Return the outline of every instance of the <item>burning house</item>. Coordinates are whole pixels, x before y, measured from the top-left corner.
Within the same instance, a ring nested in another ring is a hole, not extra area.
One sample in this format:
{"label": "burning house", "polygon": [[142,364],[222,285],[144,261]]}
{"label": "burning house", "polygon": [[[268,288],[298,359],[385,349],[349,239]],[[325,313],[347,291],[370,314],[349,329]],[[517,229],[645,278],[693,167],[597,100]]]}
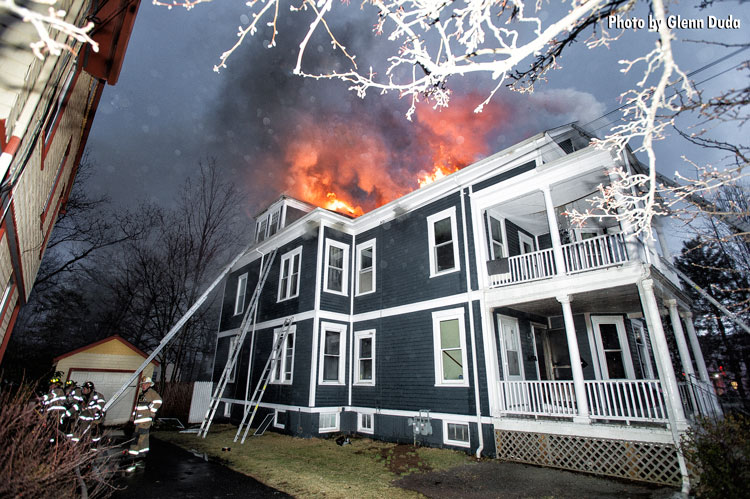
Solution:
{"label": "burning house", "polygon": [[[355,218],[283,196],[257,217],[256,244],[234,267],[226,282],[216,350],[214,378],[220,376],[267,257],[275,256],[223,400],[224,415],[238,421],[249,407],[249,400],[286,318],[294,317],[259,410],[273,416],[273,430],[304,437],[343,433],[468,450],[479,455],[679,486],[687,472],[676,446],[693,417],[719,411],[692,323],[689,301],[667,263],[669,255],[662,238],[647,240],[627,236],[630,228],[608,218],[581,228],[571,226],[563,213],[584,203],[615,167],[638,168],[632,154],[617,155],[590,147],[588,135],[573,124],[544,132]],[[679,365],[673,365],[665,330],[677,343]]]}

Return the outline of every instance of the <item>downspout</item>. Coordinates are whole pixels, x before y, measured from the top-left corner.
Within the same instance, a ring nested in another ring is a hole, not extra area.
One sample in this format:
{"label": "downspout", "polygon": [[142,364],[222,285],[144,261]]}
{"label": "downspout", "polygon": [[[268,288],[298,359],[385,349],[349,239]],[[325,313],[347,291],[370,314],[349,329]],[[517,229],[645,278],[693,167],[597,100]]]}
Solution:
{"label": "downspout", "polygon": [[318,235],[318,241],[315,270],[315,284],[314,309],[312,339],[312,347],[311,368],[309,390],[309,407],[315,407],[317,381],[319,332],[319,318],[321,294],[322,269],[323,257],[324,224],[321,216],[319,224]]}
{"label": "downspout", "polygon": [[464,247],[466,284],[467,288],[466,292],[469,316],[470,332],[471,343],[473,362],[474,391],[476,412],[478,428],[478,438],[479,444],[476,453],[476,458],[481,458],[481,454],[484,446],[479,387],[479,381],[477,363],[478,363],[473,312],[473,304],[471,300],[471,285],[470,264],[468,243],[464,189],[460,188],[461,205],[462,213],[463,243]]}
{"label": "downspout", "polygon": [[[249,389],[252,379],[252,370],[254,366],[253,360],[254,356],[254,352],[255,336],[257,320],[257,314],[260,303],[261,296],[259,294],[253,317],[253,327],[251,335],[249,356],[248,371],[246,383],[245,404],[245,416],[249,410],[248,399]],[[256,248],[255,251],[261,255],[258,280],[262,278],[265,256],[261,251]],[[261,294],[262,296],[262,289]]]}
{"label": "downspout", "polygon": [[353,379],[353,351],[355,338],[353,328],[354,327],[353,312],[354,297],[356,290],[355,274],[357,253],[356,255],[356,240],[355,235],[352,235],[351,269],[350,277],[350,299],[349,322],[349,332],[351,341],[349,343],[349,370],[348,385],[348,406],[351,407],[352,403]]}

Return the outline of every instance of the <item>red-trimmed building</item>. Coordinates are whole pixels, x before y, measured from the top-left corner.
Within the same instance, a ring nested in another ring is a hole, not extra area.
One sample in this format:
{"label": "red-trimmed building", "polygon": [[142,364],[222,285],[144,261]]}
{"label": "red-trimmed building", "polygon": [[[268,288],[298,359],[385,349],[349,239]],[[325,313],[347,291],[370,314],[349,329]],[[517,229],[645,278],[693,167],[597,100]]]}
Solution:
{"label": "red-trimmed building", "polygon": [[[64,20],[77,25],[83,25],[90,21],[96,23],[92,36],[99,45],[99,52],[94,52],[89,45],[73,44],[73,52],[37,59],[28,45],[38,39],[33,26],[7,14],[0,17],[0,145],[0,197],[2,204],[0,217],[0,362],[4,354],[19,310],[29,296],[57,216],[65,207],[104,86],[117,82],[139,5],[140,0],[60,0],[54,7],[68,12]],[[40,3],[38,8],[45,9],[49,7]]]}

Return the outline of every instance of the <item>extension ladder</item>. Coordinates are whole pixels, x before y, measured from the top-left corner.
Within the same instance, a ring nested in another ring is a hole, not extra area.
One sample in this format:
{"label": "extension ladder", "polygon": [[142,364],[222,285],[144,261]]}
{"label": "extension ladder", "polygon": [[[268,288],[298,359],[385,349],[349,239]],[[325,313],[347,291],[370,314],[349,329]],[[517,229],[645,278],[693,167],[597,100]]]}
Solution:
{"label": "extension ladder", "polygon": [[237,337],[236,341],[230,343],[229,351],[227,361],[219,381],[214,391],[210,404],[203,422],[198,432],[198,436],[205,437],[212,422],[226,387],[237,362],[246,335],[252,322],[259,303],[261,293],[268,276],[276,254],[278,249],[274,249],[267,257],[262,266],[259,275],[259,279],[246,312],[243,318],[240,328],[240,333]]}
{"label": "extension ladder", "polygon": [[[244,426],[245,430],[241,442],[244,443],[249,429],[253,421],[265,392],[271,374],[275,369],[284,354],[284,347],[293,322],[293,316],[285,319],[280,333],[274,342],[272,349],[256,387],[250,400],[250,405],[254,405],[251,413],[246,406],[243,418],[235,436],[234,441],[236,443]],[[251,418],[246,422],[249,413]]]}

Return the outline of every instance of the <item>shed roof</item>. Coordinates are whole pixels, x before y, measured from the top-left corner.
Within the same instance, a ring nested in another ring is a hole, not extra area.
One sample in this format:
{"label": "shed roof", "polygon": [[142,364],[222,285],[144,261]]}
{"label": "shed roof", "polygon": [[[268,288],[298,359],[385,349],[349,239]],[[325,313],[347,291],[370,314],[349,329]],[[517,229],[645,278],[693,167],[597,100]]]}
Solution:
{"label": "shed roof", "polygon": [[[54,363],[60,360],[82,352],[92,350],[99,346],[112,341],[117,341],[145,359],[149,356],[144,352],[117,334],[111,336],[90,344],[81,347],[61,355],[53,359]],[[152,359],[151,363],[158,367],[159,362]]]}

